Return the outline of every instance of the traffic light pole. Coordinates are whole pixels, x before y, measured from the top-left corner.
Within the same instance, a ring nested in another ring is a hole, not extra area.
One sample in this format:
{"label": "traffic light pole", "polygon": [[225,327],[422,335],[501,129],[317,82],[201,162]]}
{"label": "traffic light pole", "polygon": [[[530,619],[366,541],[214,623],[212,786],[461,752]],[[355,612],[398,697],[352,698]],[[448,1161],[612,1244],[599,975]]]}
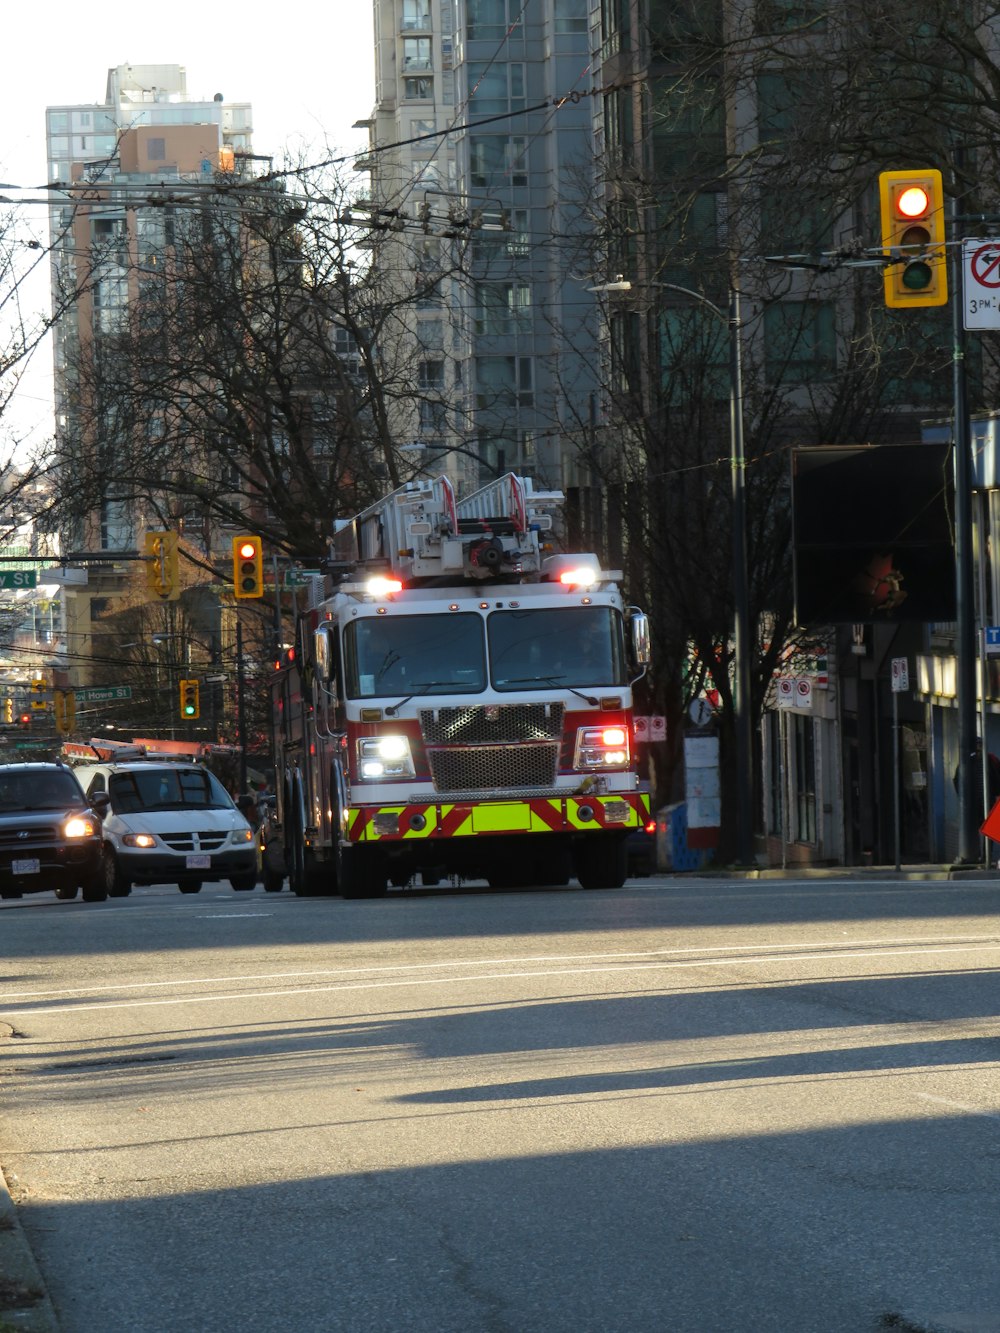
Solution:
{"label": "traffic light pole", "polygon": [[963,263],[957,201],[953,196],[951,203],[951,225],[953,368],[953,441],[955,481],[956,629],[956,690],[959,750],[958,779],[959,825],[957,865],[979,864],[980,856],[976,794],[981,775],[977,774],[976,751],[976,659],[972,501],[972,467],[966,368],[966,339],[962,301]]}

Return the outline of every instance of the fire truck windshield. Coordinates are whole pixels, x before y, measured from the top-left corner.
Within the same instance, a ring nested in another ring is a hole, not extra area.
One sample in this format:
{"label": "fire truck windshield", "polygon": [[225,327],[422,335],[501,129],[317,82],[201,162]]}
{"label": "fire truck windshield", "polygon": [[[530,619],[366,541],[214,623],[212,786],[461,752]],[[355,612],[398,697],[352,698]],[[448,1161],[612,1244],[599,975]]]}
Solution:
{"label": "fire truck windshield", "polygon": [[491,682],[497,691],[582,686],[624,686],[627,682],[621,616],[610,606],[590,606],[496,611],[488,619]]}
{"label": "fire truck windshield", "polygon": [[486,688],[486,673],[483,621],[478,614],[458,613],[362,618],[349,623],[344,634],[347,693],[352,699],[421,693],[480,693]]}

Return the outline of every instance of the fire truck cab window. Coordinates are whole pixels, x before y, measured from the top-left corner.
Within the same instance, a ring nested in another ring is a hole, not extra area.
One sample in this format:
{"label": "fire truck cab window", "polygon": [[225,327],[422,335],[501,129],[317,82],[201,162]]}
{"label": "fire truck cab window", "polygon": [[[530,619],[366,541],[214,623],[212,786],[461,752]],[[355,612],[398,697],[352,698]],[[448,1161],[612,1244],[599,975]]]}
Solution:
{"label": "fire truck cab window", "polygon": [[370,617],[351,622],[345,631],[344,658],[349,698],[369,698],[403,694],[478,693],[485,689],[486,677],[482,619],[476,614],[452,613],[386,617]]}
{"label": "fire truck cab window", "polygon": [[549,689],[553,686],[579,687],[622,686],[627,684],[621,616],[611,607],[593,606],[493,612],[488,621],[491,680],[497,691]]}

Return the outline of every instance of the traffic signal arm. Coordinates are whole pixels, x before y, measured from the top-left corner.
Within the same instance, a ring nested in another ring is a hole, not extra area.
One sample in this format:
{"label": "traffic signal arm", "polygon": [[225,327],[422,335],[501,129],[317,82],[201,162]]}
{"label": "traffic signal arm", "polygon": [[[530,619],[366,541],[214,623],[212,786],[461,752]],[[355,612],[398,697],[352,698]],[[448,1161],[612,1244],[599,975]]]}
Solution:
{"label": "traffic signal arm", "polygon": [[941,171],[927,168],[908,171],[885,171],[879,177],[881,240],[887,262],[883,272],[885,305],[892,308],[922,308],[945,305],[948,299],[945,201]]}

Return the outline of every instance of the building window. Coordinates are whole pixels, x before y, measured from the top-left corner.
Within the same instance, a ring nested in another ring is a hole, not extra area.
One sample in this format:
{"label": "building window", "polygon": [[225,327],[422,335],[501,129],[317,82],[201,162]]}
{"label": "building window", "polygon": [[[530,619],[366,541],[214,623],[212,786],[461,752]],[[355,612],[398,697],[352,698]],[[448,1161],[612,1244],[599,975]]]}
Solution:
{"label": "building window", "polygon": [[836,366],[836,341],[834,307],[831,301],[796,301],[780,301],[765,311],[764,324],[768,378],[771,383],[802,384],[830,379]]}
{"label": "building window", "polygon": [[767,783],[768,789],[767,812],[767,832],[772,836],[778,837],[783,835],[784,800],[782,779],[784,768],[781,746],[782,733],[781,716],[777,711],[771,711],[767,716]]}
{"label": "building window", "polygon": [[530,357],[485,356],[476,358],[476,407],[481,410],[488,410],[492,408],[516,406],[528,407],[533,405],[533,365]]}
{"label": "building window", "polygon": [[433,80],[429,77],[404,77],[403,82],[404,96],[405,100],[433,100]]}
{"label": "building window", "polygon": [[408,37],[403,40],[403,68],[408,73],[416,71],[428,71],[432,69],[431,50],[431,39],[427,37]]}
{"label": "building window", "polygon": [[522,62],[495,63],[487,62],[469,62],[467,68],[468,97],[473,115],[499,114],[524,108],[525,103],[525,68]]}
{"label": "building window", "polygon": [[425,31],[430,30],[431,25],[429,4],[428,0],[402,0],[402,13],[401,26],[403,31]]}
{"label": "building window", "polygon": [[588,28],[587,0],[554,0],[554,30],[556,34],[567,34],[586,33]]}
{"label": "building window", "polygon": [[502,336],[529,332],[531,327],[531,289],[529,284],[517,282],[489,282],[478,284],[476,291],[476,308],[475,331],[480,336]]}
{"label": "building window", "polygon": [[150,161],[166,161],[165,139],[162,137],[149,137],[146,142],[147,159]]}
{"label": "building window", "polygon": [[510,35],[509,28],[519,28],[523,9],[523,0],[514,0],[513,13],[509,12],[509,0],[466,0],[466,32],[468,40],[486,40],[499,41]]}
{"label": "building window", "polygon": [[816,779],[815,724],[811,717],[795,714],[792,719],[794,730],[793,736],[795,751],[795,840],[803,842],[816,843]]}
{"label": "building window", "polygon": [[758,142],[760,147],[770,152],[780,152],[794,133],[803,106],[808,106],[806,74],[801,71],[776,70],[759,74],[757,81],[758,113]]}

